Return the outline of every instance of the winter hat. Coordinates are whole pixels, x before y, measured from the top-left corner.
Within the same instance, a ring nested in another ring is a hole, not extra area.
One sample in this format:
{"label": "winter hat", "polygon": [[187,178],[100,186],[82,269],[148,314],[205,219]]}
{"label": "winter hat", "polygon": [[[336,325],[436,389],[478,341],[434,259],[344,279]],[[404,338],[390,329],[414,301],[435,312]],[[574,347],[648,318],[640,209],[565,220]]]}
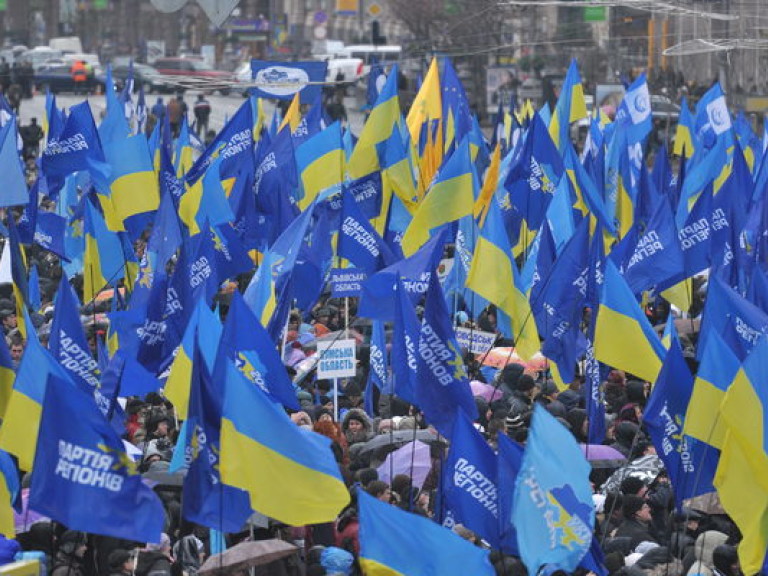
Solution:
{"label": "winter hat", "polygon": [[634,551],[635,552],[645,555],[646,553],[655,548],[657,548],[660,546],[656,542],[648,541],[641,541],[636,547]]}
{"label": "winter hat", "polygon": [[628,447],[634,442],[636,436],[640,430],[638,426],[632,422],[623,421],[616,426],[615,435],[617,443],[624,445]]}
{"label": "winter hat", "polygon": [[122,567],[124,563],[131,559],[132,555],[129,551],[122,549],[116,549],[111,552],[108,557],[108,564],[111,570],[116,571]]}
{"label": "winter hat", "polygon": [[59,540],[59,549],[66,554],[73,554],[79,545],[87,544],[87,535],[83,532],[71,530],[66,530]]}
{"label": "winter hat", "polygon": [[634,517],[636,513],[640,511],[645,503],[644,499],[635,495],[626,494],[623,499],[622,510],[625,519],[629,519]]}
{"label": "winter hat", "polygon": [[500,374],[501,379],[509,388],[514,389],[519,379],[524,372],[524,365],[513,363],[504,367]]}
{"label": "winter hat", "polygon": [[342,574],[346,575],[350,574],[351,569],[354,559],[352,554],[340,548],[334,547],[327,547],[321,554],[321,564],[325,569],[327,574]]}
{"label": "winter hat", "polygon": [[637,477],[629,476],[622,480],[620,487],[620,491],[625,495],[631,495],[635,496],[646,486],[644,481]]}
{"label": "winter hat", "polygon": [[364,418],[360,413],[356,412],[348,412],[345,416],[345,420],[344,424],[347,426],[350,421],[355,420],[359,422],[364,426],[367,424]]}
{"label": "winter hat", "polygon": [[604,564],[609,573],[612,574],[616,572],[625,566],[624,559],[624,555],[619,551],[615,551],[605,554]]}
{"label": "winter hat", "polygon": [[573,432],[577,434],[581,434],[583,425],[587,419],[588,415],[585,409],[575,408],[569,411],[566,416],[566,419],[570,425]]}
{"label": "winter hat", "polygon": [[730,545],[724,544],[716,547],[713,552],[713,566],[722,574],[727,574],[731,572],[731,566],[736,563],[738,559],[737,548]]}
{"label": "winter hat", "polygon": [[541,384],[541,395],[546,396],[551,396],[556,394],[560,391],[557,386],[552,379],[548,379]]}
{"label": "winter hat", "polygon": [[522,374],[519,378],[515,387],[516,390],[523,392],[529,391],[535,387],[535,380],[531,375],[527,374]]}

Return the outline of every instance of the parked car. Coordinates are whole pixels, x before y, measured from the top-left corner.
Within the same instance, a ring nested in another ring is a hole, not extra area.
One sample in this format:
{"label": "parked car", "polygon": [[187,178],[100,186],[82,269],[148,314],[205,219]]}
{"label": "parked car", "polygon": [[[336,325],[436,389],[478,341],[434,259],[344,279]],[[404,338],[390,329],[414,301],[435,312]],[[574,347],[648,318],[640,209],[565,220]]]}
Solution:
{"label": "parked car", "polygon": [[[158,72],[156,68],[145,64],[133,63],[134,90],[138,92],[139,86],[143,87],[145,93],[151,93],[155,92],[166,93],[172,93],[176,91],[176,87],[168,82],[166,78]],[[112,77],[121,91],[130,72],[130,65],[117,65],[112,67]]]}
{"label": "parked car", "polygon": [[[71,74],[71,65],[67,64],[55,64],[51,65],[44,65],[35,72],[34,81],[40,91],[44,92],[49,89],[52,93],[67,92],[74,92],[76,87]],[[94,92],[97,88],[103,91],[105,84],[105,77],[98,71],[94,77],[88,80],[85,87],[88,92]]]}
{"label": "parked car", "polygon": [[234,80],[232,73],[213,69],[206,61],[190,58],[160,58],[155,61],[154,65],[160,76],[165,76],[170,84],[177,82],[182,86],[211,91],[219,91],[223,96],[231,93],[231,85]]}

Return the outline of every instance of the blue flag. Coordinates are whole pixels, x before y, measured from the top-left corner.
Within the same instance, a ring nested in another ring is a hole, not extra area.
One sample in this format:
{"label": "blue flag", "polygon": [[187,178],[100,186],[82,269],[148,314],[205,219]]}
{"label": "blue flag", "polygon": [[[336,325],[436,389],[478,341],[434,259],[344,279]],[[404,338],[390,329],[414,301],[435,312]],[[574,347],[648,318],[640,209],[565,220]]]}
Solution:
{"label": "blue flag", "polygon": [[379,269],[383,262],[387,265],[394,263],[395,258],[383,240],[360,210],[350,191],[342,191],[343,202],[337,247],[337,252],[340,257],[347,259],[358,268],[370,273]]}
{"label": "blue flag", "polygon": [[122,441],[109,425],[91,399],[69,382],[49,374],[29,499],[29,506],[74,530],[143,542],[159,542],[165,518],[164,506],[152,489],[145,485],[132,460],[126,453]]}
{"label": "blue flag", "polygon": [[408,296],[414,305],[427,290],[429,279],[441,259],[447,232],[443,231],[434,236],[409,258],[400,261],[380,271],[366,280],[363,284],[363,291],[358,310],[359,315],[391,322],[395,314],[395,301],[392,296],[396,284],[399,278]]}
{"label": "blue flag", "polygon": [[500,544],[499,532],[500,528],[497,477],[497,460],[493,451],[463,411],[458,411],[455,420],[450,450],[443,468],[443,482],[445,502],[455,519],[490,543],[493,548],[498,548]]}
{"label": "blue flag", "polygon": [[683,356],[678,337],[673,337],[658,378],[643,413],[643,423],[648,430],[658,455],[663,461],[674,489],[675,499],[678,510],[682,508],[683,500],[714,491],[713,481],[719,458],[719,453],[715,448],[695,439],[683,434],[686,413],[694,386],[694,380]]}
{"label": "blue flag", "polygon": [[276,347],[265,329],[245,303],[239,292],[235,291],[232,297],[220,344],[221,349],[220,353],[231,359],[238,370],[247,380],[261,388],[263,392],[273,400],[291,409],[298,410],[299,406],[291,381],[283,365]]}
{"label": "blue flag", "polygon": [[196,342],[192,362],[192,374],[189,399],[188,418],[185,422],[186,438],[181,438],[176,450],[183,450],[189,468],[184,480],[184,497],[182,501],[182,514],[185,519],[224,532],[238,532],[252,513],[248,493],[222,483],[219,471],[220,434],[224,385],[224,378],[212,378]]}
{"label": "blue flag", "polygon": [[82,390],[92,396],[98,391],[100,374],[97,361],[92,356],[81,322],[77,297],[69,284],[66,274],[63,274],[59,286],[54,303],[55,307],[55,312],[51,327],[49,350],[53,356]]}
{"label": "blue flag", "polygon": [[462,356],[455,335],[437,274],[434,271],[430,277],[418,347],[417,360],[416,403],[424,413],[427,419],[442,434],[451,439],[457,409],[463,410],[470,419],[477,418],[477,408],[472,395]]}
{"label": "blue flag", "polygon": [[410,299],[401,282],[397,279],[394,297],[395,303],[395,314],[392,340],[391,361],[393,372],[394,386],[391,393],[412,404],[416,404],[417,354],[417,348],[419,341],[419,323]]}
{"label": "blue flag", "polygon": [[589,477],[591,468],[571,433],[541,406],[537,404],[534,409],[532,424],[526,446],[521,470],[516,481],[512,518],[517,530],[520,555],[530,574],[537,574],[542,567],[569,572],[575,570],[590,548],[594,526],[594,508]]}
{"label": "blue flag", "polygon": [[497,470],[498,504],[498,514],[501,548],[507,554],[519,555],[519,550],[517,542],[517,532],[512,521],[514,490],[516,480],[521,468],[524,451],[523,446],[512,440],[505,434],[498,434]]}

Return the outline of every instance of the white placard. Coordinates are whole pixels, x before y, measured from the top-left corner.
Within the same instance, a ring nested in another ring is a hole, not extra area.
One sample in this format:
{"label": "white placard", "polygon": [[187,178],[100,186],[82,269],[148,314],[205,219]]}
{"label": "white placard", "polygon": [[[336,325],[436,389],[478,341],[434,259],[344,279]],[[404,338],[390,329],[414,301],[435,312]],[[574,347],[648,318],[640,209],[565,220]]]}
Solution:
{"label": "white placard", "polygon": [[471,329],[463,327],[457,327],[456,332],[457,342],[462,349],[467,349],[474,354],[485,354],[493,347],[498,334]]}
{"label": "white placard", "polygon": [[320,341],[317,342],[317,355],[319,359],[317,366],[317,376],[321,379],[330,379],[354,377],[356,374],[356,339],[346,339],[344,340],[330,341],[326,342]]}

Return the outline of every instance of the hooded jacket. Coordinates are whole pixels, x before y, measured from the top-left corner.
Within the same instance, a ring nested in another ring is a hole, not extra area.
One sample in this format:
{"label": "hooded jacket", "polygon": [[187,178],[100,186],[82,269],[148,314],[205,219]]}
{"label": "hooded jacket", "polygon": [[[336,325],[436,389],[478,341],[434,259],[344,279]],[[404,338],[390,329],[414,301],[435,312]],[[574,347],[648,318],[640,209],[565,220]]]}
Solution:
{"label": "hooded jacket", "polygon": [[[353,408],[346,413],[342,421],[342,431],[350,445],[370,440],[374,435],[372,422],[366,413],[361,409],[357,408]],[[359,438],[355,437],[352,437],[349,431],[349,421],[355,417],[363,423],[363,433]]]}
{"label": "hooded jacket", "polygon": [[687,573],[688,576],[713,576],[714,570],[713,555],[715,548],[726,543],[728,536],[721,532],[714,530],[710,530],[702,533],[698,536],[694,545],[694,556],[696,560]]}

